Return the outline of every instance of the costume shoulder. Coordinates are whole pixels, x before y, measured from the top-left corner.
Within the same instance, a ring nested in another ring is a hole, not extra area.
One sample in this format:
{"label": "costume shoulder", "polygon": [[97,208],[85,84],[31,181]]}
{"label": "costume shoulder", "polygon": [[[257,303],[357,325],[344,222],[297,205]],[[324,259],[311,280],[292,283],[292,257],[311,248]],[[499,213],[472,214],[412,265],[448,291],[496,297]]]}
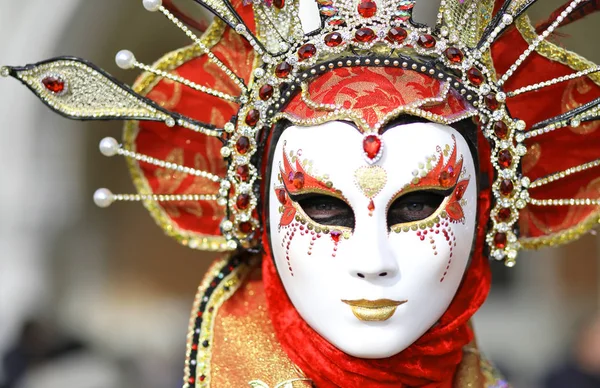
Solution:
{"label": "costume shoulder", "polygon": [[278,343],[266,309],[266,300],[262,283],[262,276],[259,263],[255,258],[228,258],[216,260],[207,273],[199,288],[190,322],[184,388],[202,387],[237,388],[243,387],[278,388],[290,388],[311,387],[312,385],[287,357]]}

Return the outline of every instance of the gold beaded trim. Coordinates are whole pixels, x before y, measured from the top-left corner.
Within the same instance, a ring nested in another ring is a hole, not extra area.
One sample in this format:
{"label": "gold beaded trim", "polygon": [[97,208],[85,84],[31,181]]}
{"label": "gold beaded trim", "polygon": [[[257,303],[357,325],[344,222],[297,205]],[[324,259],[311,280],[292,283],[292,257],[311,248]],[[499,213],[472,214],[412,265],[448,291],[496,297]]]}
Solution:
{"label": "gold beaded trim", "polygon": [[[206,299],[205,294],[211,284],[229,264],[231,257],[227,256],[214,262],[206,273],[199,287],[195,297],[189,322],[186,346],[186,357],[184,371],[184,381],[183,388],[199,387],[210,387],[210,366],[212,351],[214,321],[218,314],[220,307],[238,290],[253,268],[253,264],[241,263],[219,282],[210,297]],[[196,358],[190,359],[195,334],[199,335],[198,344],[208,340],[209,347],[198,346]],[[202,311],[202,322],[197,334],[196,322],[202,301],[206,304],[205,311]],[[196,370],[195,376],[191,376],[190,364],[195,364]]]}
{"label": "gold beaded trim", "polygon": [[[561,63],[568,66],[576,71],[582,71],[596,66],[596,64],[573,52],[560,47],[544,39],[535,50],[539,54],[553,61]],[[521,35],[530,46],[538,36],[533,25],[532,24],[528,15],[524,14],[516,20],[516,26]],[[587,75],[591,80],[600,86],[600,74],[596,73]]]}
{"label": "gold beaded trim", "polygon": [[597,227],[600,223],[600,211],[596,211],[590,215],[583,221],[572,227],[553,234],[539,237],[522,238],[518,239],[523,249],[538,249],[546,247],[552,247],[569,243],[578,239],[595,227]]}
{"label": "gold beaded trim", "polygon": [[[160,204],[154,199],[152,190],[140,167],[137,160],[127,158],[127,164],[134,184],[139,194],[143,196],[143,204],[157,224],[164,230],[167,235],[174,238],[181,244],[190,248],[208,251],[230,251],[226,239],[222,236],[203,235],[198,233],[182,230],[168,215]],[[203,51],[196,44],[168,53],[156,62],[153,67],[162,71],[170,71],[193,59],[203,55]],[[204,45],[211,48],[219,42],[225,30],[225,24],[216,18],[201,38]],[[147,95],[163,78],[152,73],[144,72],[133,86],[134,91],[142,95]],[[129,121],[125,123],[123,137],[124,147],[135,152],[135,142],[139,129],[139,121]]]}

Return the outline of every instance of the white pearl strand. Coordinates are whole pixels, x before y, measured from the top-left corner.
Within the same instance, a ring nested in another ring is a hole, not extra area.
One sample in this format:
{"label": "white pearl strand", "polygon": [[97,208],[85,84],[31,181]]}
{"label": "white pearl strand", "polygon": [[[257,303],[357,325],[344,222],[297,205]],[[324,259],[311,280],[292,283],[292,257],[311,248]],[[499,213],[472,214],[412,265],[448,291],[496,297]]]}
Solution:
{"label": "white pearl strand", "polygon": [[539,206],[596,206],[600,205],[600,199],[582,198],[576,199],[570,198],[572,199],[546,199],[542,200],[536,199],[531,199],[530,202],[532,205]]}
{"label": "white pearl strand", "polygon": [[596,167],[600,166],[600,159],[596,159],[596,160],[564,170],[553,174],[546,177],[540,178],[531,183],[530,188],[535,188],[564,178],[570,175]]}
{"label": "white pearl strand", "polygon": [[210,201],[218,199],[218,195],[214,194],[176,194],[172,195],[150,194],[114,194],[109,190],[105,188],[99,188],[94,194],[93,199],[95,204],[99,207],[106,208],[116,201],[122,201],[137,202],[145,200],[153,200],[158,202],[179,201]]}
{"label": "white pearl strand", "polygon": [[163,6],[162,6],[162,0],[152,0],[161,3],[158,9],[161,12],[173,23],[189,37],[202,51],[208,58],[212,62],[216,65],[241,89],[244,95],[247,91],[246,86],[242,80],[218,58],[211,52],[209,48],[204,45],[198,36],[197,36],[175,16]]}
{"label": "white pearl strand", "polygon": [[161,70],[155,69],[149,66],[136,61],[133,66],[141,70],[143,70],[171,80],[179,83],[189,87],[193,89],[216,97],[229,101],[236,103],[239,101],[239,98],[204,86],[199,85],[191,81],[180,76],[175,75]]}
{"label": "white pearl strand", "polygon": [[498,82],[498,86],[502,86],[513,74],[518,68],[527,58],[539,45],[543,41],[559,26],[562,22],[574,9],[577,5],[584,0],[573,0],[566,9],[562,11],[560,15],[557,18],[542,34],[535,38],[533,42],[527,49],[517,60],[502,77]]}
{"label": "white pearl strand", "polygon": [[110,137],[102,139],[99,145],[100,152],[104,155],[108,157],[119,155],[164,168],[184,173],[190,175],[205,178],[217,183],[221,182],[222,178],[218,176],[206,171],[199,170],[158,159],[135,152],[124,149],[120,146],[116,139]]}
{"label": "white pearl strand", "polygon": [[511,92],[507,92],[507,97],[514,97],[521,94],[557,84],[563,82],[567,81],[600,71],[600,66],[596,66],[585,70],[577,72],[572,74],[559,77],[549,80],[545,81],[535,84],[523,87]]}

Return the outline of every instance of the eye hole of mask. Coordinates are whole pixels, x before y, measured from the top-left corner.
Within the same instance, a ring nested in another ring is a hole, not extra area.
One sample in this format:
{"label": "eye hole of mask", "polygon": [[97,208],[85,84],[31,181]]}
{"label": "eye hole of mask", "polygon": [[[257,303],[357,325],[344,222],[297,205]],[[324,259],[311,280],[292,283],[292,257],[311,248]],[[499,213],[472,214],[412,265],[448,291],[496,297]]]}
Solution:
{"label": "eye hole of mask", "polygon": [[310,193],[297,196],[291,199],[299,204],[305,214],[318,224],[330,226],[338,226],[350,228],[354,228],[355,222],[354,214],[352,208],[344,201],[336,197],[322,194],[314,194]]}
{"label": "eye hole of mask", "polygon": [[387,215],[387,221],[388,227],[400,224],[423,220],[435,213],[439,208],[446,197],[451,194],[453,189],[446,191],[428,191],[422,190],[409,193],[398,198],[390,205]]}

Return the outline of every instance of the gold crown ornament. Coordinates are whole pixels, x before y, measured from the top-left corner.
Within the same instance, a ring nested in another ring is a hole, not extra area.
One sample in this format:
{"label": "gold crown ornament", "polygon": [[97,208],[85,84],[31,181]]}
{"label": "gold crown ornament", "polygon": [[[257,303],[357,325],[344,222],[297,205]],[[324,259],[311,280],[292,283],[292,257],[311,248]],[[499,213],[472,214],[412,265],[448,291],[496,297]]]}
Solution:
{"label": "gold crown ornament", "polygon": [[[83,59],[62,57],[23,67],[2,67],[1,74],[19,79],[53,110],[69,118],[84,120],[126,120],[123,144],[109,137],[100,143],[100,150],[106,156],[121,155],[127,158],[139,193],[123,195],[100,189],[93,198],[102,208],[116,201],[142,201],[165,231],[183,244],[195,249],[223,251],[254,248],[260,242],[261,165],[270,134],[277,122],[285,119],[297,125],[313,125],[332,120],[352,120],[364,135],[365,158],[376,165],[383,146],[379,134],[384,125],[406,113],[448,126],[471,117],[478,124],[473,143],[480,137],[480,164],[489,174],[492,203],[486,240],[492,257],[512,267],[519,250],[570,242],[599,223],[600,173],[600,67],[550,41],[555,30],[597,10],[597,1],[573,0],[561,7],[537,30],[525,12],[536,0],[442,0],[434,27],[415,22],[411,16],[416,0],[257,0],[252,2],[232,0],[188,0],[202,5],[218,17],[201,36],[196,35],[169,1],[143,0],[146,10],[163,14],[193,41],[192,45],[166,55],[153,65],[141,64],[130,51],[120,51],[115,58],[118,67],[144,71],[132,89]],[[390,93],[402,93],[405,101],[368,111],[340,92],[316,94],[316,85],[326,80],[368,77],[396,77],[399,83]],[[424,87],[418,94],[403,90],[411,80]]]}

